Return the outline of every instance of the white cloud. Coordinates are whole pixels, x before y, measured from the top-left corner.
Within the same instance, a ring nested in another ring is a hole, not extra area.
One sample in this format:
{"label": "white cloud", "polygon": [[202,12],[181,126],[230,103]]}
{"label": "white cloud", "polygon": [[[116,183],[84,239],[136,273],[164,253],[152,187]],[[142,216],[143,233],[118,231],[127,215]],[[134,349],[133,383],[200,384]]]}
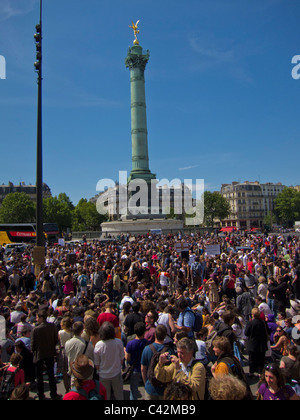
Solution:
{"label": "white cloud", "polygon": [[234,51],[232,48],[228,49],[222,49],[213,45],[213,44],[206,46],[201,39],[194,38],[190,38],[190,44],[193,50],[203,57],[206,60],[213,64],[225,62],[231,62],[235,57]]}
{"label": "white cloud", "polygon": [[39,1],[40,0],[1,0],[0,7],[0,21],[4,21],[14,17],[29,13],[35,6]]}
{"label": "white cloud", "polygon": [[201,165],[193,165],[195,166],[190,166],[179,168],[179,171],[184,171],[196,168],[197,168]]}
{"label": "white cloud", "polygon": [[243,65],[243,60],[247,55],[257,54],[257,47],[252,46],[246,49],[241,47],[241,44],[233,40],[224,38],[220,39],[216,39],[214,36],[208,35],[199,36],[194,34],[189,39],[189,43],[191,48],[195,54],[195,60],[191,66],[191,70],[196,71],[207,71],[222,66],[223,72],[225,71],[234,78],[250,84],[254,82],[250,74],[249,76],[245,63]]}

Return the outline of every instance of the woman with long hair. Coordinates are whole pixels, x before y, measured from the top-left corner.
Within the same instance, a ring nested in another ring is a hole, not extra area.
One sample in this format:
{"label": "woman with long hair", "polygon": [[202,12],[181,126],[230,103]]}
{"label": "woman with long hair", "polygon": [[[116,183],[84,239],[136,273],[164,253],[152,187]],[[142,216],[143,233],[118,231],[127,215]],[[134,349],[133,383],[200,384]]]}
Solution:
{"label": "woman with long hair", "polygon": [[294,391],[292,387],[288,385],[286,385],[286,381],[282,371],[278,365],[274,363],[266,365],[260,381],[258,390],[257,395],[257,400],[299,400],[300,398]]}

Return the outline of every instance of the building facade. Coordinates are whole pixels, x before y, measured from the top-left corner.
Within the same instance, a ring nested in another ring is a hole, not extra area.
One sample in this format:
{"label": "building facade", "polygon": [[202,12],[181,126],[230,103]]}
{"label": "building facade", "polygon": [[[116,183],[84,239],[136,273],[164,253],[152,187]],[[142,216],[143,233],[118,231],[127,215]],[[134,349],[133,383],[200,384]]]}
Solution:
{"label": "building facade", "polygon": [[262,229],[264,228],[264,217],[273,213],[276,196],[286,187],[280,183],[269,183],[261,184],[257,181],[253,182],[245,181],[244,183],[234,182],[231,184],[223,184],[221,188],[221,194],[229,201],[231,208],[231,213],[228,219],[222,221],[222,227],[234,227],[241,230]]}
{"label": "building facade", "polygon": [[[129,201],[130,195],[128,191],[128,186],[124,185],[117,185],[106,190],[89,200],[99,206],[97,211],[104,209],[109,221],[115,221],[122,220],[125,215],[127,219],[134,219],[143,218],[156,219],[170,217],[182,220],[191,208],[195,208],[196,203],[189,188],[185,184],[173,185],[164,184],[159,186],[155,184],[151,192],[152,203],[147,201],[144,206],[137,200],[137,207],[135,201],[131,203],[135,206],[131,210]],[[134,214],[135,210],[139,213]]]}
{"label": "building facade", "polygon": [[[3,185],[5,184],[0,185],[0,207],[2,203],[2,202],[8,194],[13,193],[19,192],[20,193],[25,193],[29,196],[32,201],[36,202],[36,186],[34,185],[27,185],[23,182],[17,185],[15,185],[11,182],[9,182],[8,185]],[[43,186],[43,198],[51,197],[52,196],[51,191],[48,185],[44,183]]]}

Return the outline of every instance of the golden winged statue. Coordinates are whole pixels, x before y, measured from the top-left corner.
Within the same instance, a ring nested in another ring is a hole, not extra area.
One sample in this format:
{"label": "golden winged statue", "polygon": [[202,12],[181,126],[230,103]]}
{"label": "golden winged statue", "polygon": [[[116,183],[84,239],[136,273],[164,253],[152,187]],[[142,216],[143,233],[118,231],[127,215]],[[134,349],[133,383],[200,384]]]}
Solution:
{"label": "golden winged statue", "polygon": [[134,33],[134,35],[135,39],[133,43],[136,45],[139,45],[139,40],[138,42],[137,35],[141,32],[138,29],[138,25],[140,21],[139,19],[136,23],[135,25],[133,21],[132,24],[133,25],[128,27],[132,29],[133,29]]}

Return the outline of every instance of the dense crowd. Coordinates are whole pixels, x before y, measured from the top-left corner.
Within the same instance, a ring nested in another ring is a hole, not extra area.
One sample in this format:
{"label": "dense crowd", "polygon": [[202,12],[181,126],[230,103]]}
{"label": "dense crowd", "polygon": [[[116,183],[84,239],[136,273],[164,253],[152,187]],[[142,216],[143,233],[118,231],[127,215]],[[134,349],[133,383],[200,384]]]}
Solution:
{"label": "dense crowd", "polygon": [[[300,239],[292,233],[285,235],[243,234],[236,232],[227,235],[215,233],[155,235],[151,234],[135,237],[124,235],[115,240],[67,243],[63,246],[49,244],[43,270],[35,277],[31,246],[22,253],[5,254],[0,246],[0,327],[1,333],[0,384],[0,398],[13,400],[45,397],[44,380],[47,372],[51,398],[67,400],[124,400],[124,383],[129,383],[131,400],[143,399],[148,400],[260,399],[285,400],[299,399],[300,361]],[[188,244],[188,252],[178,253],[175,246],[179,241]],[[220,255],[210,255],[207,245],[220,245]],[[65,390],[64,395],[58,395],[57,382],[62,380]],[[257,392],[253,393],[253,384],[257,385]]]}

